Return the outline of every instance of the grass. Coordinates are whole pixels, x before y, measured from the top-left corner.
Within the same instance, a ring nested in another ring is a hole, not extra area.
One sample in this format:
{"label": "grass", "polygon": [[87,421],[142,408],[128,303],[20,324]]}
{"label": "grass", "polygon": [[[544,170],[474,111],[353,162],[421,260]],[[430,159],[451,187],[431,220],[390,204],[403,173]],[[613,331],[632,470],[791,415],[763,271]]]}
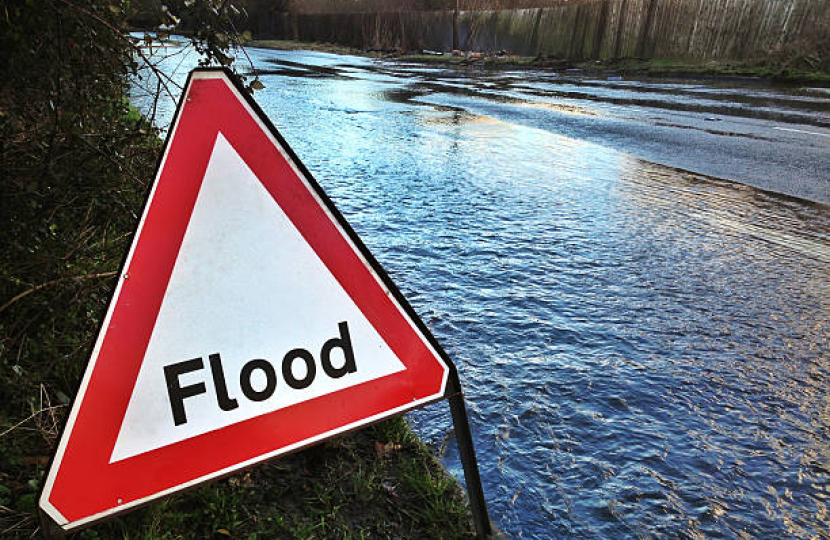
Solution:
{"label": "grass", "polygon": [[830,85],[830,73],[819,70],[808,70],[787,68],[749,61],[717,61],[697,62],[661,59],[644,60],[634,59],[619,59],[599,62],[595,61],[578,63],[573,66],[589,71],[600,71],[611,70],[623,74],[631,74],[658,77],[743,77],[767,79],[777,82]]}
{"label": "grass", "polygon": [[[458,483],[449,476],[427,447],[412,432],[403,418],[394,418],[346,436],[331,440],[292,455],[276,459],[242,473],[166,499],[78,533],[75,537],[81,539],[167,540],[201,538],[239,538],[248,540],[280,538],[315,539],[412,538],[474,538],[471,519],[465,497]],[[45,471],[42,463],[20,457],[19,468],[32,463],[28,471],[32,479],[22,485],[7,481],[0,485],[0,530],[2,538],[30,538],[36,526],[34,515],[39,478]]]}

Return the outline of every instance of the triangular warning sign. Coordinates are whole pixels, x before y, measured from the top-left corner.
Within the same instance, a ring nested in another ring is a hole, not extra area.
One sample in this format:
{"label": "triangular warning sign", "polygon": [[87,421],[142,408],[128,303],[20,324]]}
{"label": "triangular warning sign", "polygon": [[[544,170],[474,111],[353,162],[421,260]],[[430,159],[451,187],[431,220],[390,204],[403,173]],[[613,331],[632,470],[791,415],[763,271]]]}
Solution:
{"label": "triangular warning sign", "polygon": [[61,530],[73,530],[179,490],[444,397],[452,364],[386,275],[266,117],[226,70],[202,69],[190,74],[152,189],[41,495],[40,507]]}

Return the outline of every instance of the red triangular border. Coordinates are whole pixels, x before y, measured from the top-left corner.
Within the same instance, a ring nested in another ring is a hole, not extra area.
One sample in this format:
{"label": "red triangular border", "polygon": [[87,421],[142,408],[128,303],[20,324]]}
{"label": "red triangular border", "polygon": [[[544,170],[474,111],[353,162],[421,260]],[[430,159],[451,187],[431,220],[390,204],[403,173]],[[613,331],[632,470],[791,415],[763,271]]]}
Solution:
{"label": "red triangular border", "polygon": [[[228,71],[214,69],[191,72],[148,202],[60,443],[41,497],[41,508],[67,531],[97,521],[168,494],[355,428],[444,397],[451,362],[385,274],[269,121]],[[115,463],[109,461],[218,133],[222,132],[407,369],[397,373],[329,394]]]}

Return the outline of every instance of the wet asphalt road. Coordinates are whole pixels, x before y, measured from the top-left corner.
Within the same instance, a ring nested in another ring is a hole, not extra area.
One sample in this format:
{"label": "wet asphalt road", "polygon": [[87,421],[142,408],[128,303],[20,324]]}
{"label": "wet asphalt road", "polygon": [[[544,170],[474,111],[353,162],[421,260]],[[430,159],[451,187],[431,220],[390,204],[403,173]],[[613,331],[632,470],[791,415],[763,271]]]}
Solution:
{"label": "wet asphalt road", "polygon": [[548,73],[536,70],[506,71],[477,68],[456,69],[434,68],[399,62],[380,62],[366,69],[393,76],[423,75],[425,82],[413,81],[408,90],[413,101],[460,108],[474,114],[485,114],[499,119],[606,146],[652,162],[743,183],[766,190],[830,204],[830,88],[774,87],[763,81],[743,80],[702,81],[622,78],[615,74],[601,76],[576,73]]}
{"label": "wet asphalt road", "polygon": [[[748,79],[664,79],[621,76],[617,73],[587,74],[577,71],[557,72],[535,69],[515,69],[435,65],[396,60],[383,60],[286,50],[277,55],[266,49],[249,49],[255,68],[239,66],[240,72],[255,72],[265,77],[277,76],[356,80],[390,85],[390,89],[376,94],[380,101],[427,105],[481,115],[566,137],[590,142],[655,163],[741,183],[766,190],[830,205],[830,88],[775,85],[767,81]],[[161,65],[181,83],[199,58],[194,52],[161,51],[172,56]],[[159,104],[159,126],[169,122],[176,105],[169,99]],[[156,83],[145,81],[143,85],[153,93]]]}

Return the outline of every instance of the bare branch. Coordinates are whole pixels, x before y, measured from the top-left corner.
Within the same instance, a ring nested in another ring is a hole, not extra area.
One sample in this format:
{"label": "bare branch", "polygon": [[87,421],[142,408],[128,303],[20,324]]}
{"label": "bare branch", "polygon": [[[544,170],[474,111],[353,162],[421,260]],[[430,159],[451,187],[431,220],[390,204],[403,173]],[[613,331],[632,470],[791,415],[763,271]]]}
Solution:
{"label": "bare branch", "polygon": [[167,80],[163,84],[165,90],[171,98],[175,99],[175,96],[167,85],[167,81],[182,91],[182,86],[177,83],[174,79],[155,66],[145,54],[141,48],[130,39],[122,33],[122,31],[114,26],[106,20],[82,7],[78,6],[67,0],[55,0],[95,20],[109,29],[120,39],[126,43],[131,49],[139,55],[146,64],[154,73],[158,78]]}
{"label": "bare branch", "polygon": [[47,407],[36,411],[26,418],[2,432],[0,434],[0,438],[1,438],[18,428],[27,422],[33,419],[39,415],[45,413],[67,407],[67,405],[61,404]]}

